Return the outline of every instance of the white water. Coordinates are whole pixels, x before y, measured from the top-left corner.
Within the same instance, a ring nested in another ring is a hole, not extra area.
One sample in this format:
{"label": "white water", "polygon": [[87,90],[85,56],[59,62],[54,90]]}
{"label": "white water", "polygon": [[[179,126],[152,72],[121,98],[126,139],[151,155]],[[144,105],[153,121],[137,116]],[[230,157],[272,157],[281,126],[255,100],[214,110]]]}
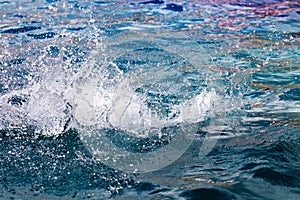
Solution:
{"label": "white water", "polygon": [[[37,133],[49,136],[57,136],[70,127],[82,130],[93,127],[98,129],[109,128],[121,130],[139,137],[146,137],[150,134],[160,134],[161,128],[175,125],[179,123],[193,123],[200,122],[217,113],[225,111],[221,109],[227,108],[226,102],[217,82],[221,77],[214,73],[212,79],[212,72],[207,68],[203,68],[208,59],[205,54],[205,50],[200,48],[193,42],[180,35],[176,35],[161,39],[146,39],[135,41],[135,35],[131,36],[126,35],[98,44],[95,50],[91,51],[86,61],[81,64],[79,68],[74,67],[71,60],[61,61],[61,57],[51,59],[42,54],[26,60],[28,66],[33,65],[38,65],[38,80],[19,89],[12,89],[1,95],[0,100],[0,112],[1,116],[0,129],[23,128],[29,125],[34,125]],[[145,64],[124,65],[132,69],[127,72],[122,71],[122,59],[128,59],[128,63],[136,60]],[[174,96],[175,102],[164,102],[164,98],[169,98],[168,95]],[[14,103],[9,100],[16,97],[21,99]],[[192,86],[200,88],[195,91],[191,91]],[[137,92],[136,89],[142,89],[142,92]],[[154,48],[150,52],[147,48]],[[126,42],[122,43],[123,36]],[[201,88],[204,84],[209,86]],[[231,104],[235,100],[230,100]]]}

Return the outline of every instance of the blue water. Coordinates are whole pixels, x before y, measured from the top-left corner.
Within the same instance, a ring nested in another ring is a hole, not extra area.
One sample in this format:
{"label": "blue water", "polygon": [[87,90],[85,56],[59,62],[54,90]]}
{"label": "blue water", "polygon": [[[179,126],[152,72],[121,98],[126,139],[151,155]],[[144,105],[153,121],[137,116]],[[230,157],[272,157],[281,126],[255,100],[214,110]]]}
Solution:
{"label": "blue water", "polygon": [[[300,42],[300,1],[265,0],[175,1],[162,0],[102,1],[0,1],[0,199],[208,199],[300,199]],[[149,163],[127,164],[134,161],[136,155],[143,155],[141,160]],[[109,143],[125,152],[126,159],[118,158],[119,150],[114,150]],[[96,154],[99,149],[111,154],[106,158]],[[159,161],[147,155],[163,156]]]}

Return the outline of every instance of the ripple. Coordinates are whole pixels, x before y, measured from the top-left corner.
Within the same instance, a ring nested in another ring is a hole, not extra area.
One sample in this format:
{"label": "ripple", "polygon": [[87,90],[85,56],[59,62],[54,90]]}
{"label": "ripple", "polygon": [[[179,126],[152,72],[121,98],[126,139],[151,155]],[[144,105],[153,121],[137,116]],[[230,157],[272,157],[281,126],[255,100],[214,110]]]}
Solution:
{"label": "ripple", "polygon": [[25,27],[15,28],[7,29],[1,32],[4,33],[13,34],[17,34],[31,31],[39,29],[41,29],[41,27],[37,26],[23,26]]}
{"label": "ripple", "polygon": [[273,170],[269,168],[261,168],[254,171],[254,178],[261,178],[272,184],[277,185],[281,185],[291,187],[298,187],[300,182],[300,180],[297,178],[293,176],[286,174],[281,173]]}
{"label": "ripple", "polygon": [[224,191],[218,189],[210,188],[201,188],[199,189],[189,190],[184,192],[179,195],[182,197],[186,197],[184,198],[192,200],[201,199],[205,199],[218,200],[222,200],[237,199],[234,195]]}

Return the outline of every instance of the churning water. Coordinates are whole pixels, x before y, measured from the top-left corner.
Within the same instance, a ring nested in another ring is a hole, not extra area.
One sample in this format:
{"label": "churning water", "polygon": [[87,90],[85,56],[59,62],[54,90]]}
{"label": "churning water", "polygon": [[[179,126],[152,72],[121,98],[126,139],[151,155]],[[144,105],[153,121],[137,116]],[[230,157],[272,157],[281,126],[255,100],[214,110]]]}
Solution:
{"label": "churning water", "polygon": [[0,8],[0,168],[0,199],[235,199],[300,199],[300,44],[300,3],[296,1],[268,0],[172,1],[165,0],[75,1],[39,0],[35,1],[0,1]]}

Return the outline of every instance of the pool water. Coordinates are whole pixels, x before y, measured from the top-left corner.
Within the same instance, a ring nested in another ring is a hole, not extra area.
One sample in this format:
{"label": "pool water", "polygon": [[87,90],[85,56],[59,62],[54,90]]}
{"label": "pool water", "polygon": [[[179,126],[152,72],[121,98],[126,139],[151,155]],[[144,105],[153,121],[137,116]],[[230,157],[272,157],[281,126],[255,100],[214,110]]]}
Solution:
{"label": "pool water", "polygon": [[211,199],[300,199],[300,5],[298,1],[267,0],[173,1],[163,0],[75,1],[39,0],[35,1],[0,1],[0,199]]}

